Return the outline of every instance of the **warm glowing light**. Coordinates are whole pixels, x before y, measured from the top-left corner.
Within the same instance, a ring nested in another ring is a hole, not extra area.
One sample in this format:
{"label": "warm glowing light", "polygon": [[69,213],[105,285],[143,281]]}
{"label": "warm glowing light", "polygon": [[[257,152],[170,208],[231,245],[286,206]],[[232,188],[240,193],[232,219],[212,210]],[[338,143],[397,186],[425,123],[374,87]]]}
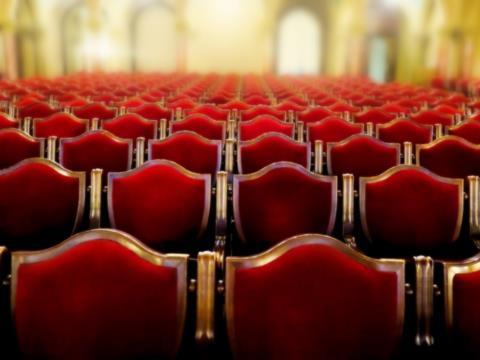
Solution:
{"label": "warm glowing light", "polygon": [[103,35],[87,35],[84,41],[81,45],[81,52],[87,59],[98,60],[106,60],[111,56],[112,50],[110,42],[107,36]]}

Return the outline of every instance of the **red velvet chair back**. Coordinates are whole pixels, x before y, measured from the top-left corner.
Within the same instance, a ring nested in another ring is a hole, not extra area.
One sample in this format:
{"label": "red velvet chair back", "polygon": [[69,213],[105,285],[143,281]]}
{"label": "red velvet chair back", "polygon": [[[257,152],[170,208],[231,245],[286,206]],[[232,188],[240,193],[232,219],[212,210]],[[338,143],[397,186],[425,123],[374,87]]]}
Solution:
{"label": "red velvet chair back", "polygon": [[38,118],[42,118],[47,117],[59,111],[58,109],[55,109],[49,106],[48,104],[41,101],[36,101],[31,104],[27,106],[23,107],[19,109],[19,115],[22,119],[26,117]]}
{"label": "red velvet chair back", "polygon": [[281,161],[286,161],[300,164],[310,170],[311,156],[309,143],[301,143],[297,142],[290,137],[277,133],[266,133],[253,140],[240,142],[237,155],[238,170],[240,174],[247,173],[252,173],[257,171],[270,164]]}
{"label": "red velvet chair back", "polygon": [[112,227],[130,233],[152,248],[159,249],[173,249],[196,248],[207,227],[209,218],[211,197],[211,176],[207,174],[199,174],[193,173],[173,162],[166,160],[152,160],[133,170],[121,173],[113,173],[109,174],[108,197],[109,218]]}
{"label": "red velvet chair back", "polygon": [[251,108],[251,105],[248,104],[242,101],[236,100],[232,100],[228,102],[220,105],[218,106],[223,109],[234,110],[243,111]]}
{"label": "red velvet chair back", "polygon": [[102,121],[102,128],[121,138],[136,140],[137,138],[142,137],[147,140],[157,138],[158,121],[145,119],[136,114],[126,114],[110,120]]}
{"label": "red velvet chair back", "polygon": [[149,160],[158,159],[166,159],[177,163],[188,170],[193,172],[212,175],[213,178],[220,169],[222,161],[222,142],[219,140],[210,140],[194,132],[188,131],[179,131],[162,140],[150,140],[148,146]]}
{"label": "red velvet chair back", "polygon": [[167,108],[163,108],[156,104],[148,103],[135,108],[130,111],[146,119],[153,120],[160,120],[165,118],[169,121],[171,117],[172,110]]}
{"label": "red velvet chair back", "polygon": [[328,117],[318,122],[307,124],[307,140],[313,144],[318,140],[319,140],[325,143],[341,141],[353,135],[360,134],[363,132],[363,124],[353,124],[339,117],[331,116],[333,117]]}
{"label": "red velvet chair back", "polygon": [[436,111],[432,110],[426,110],[416,114],[411,115],[411,120],[421,124],[427,125],[431,125],[440,124],[444,126],[452,126],[454,122],[453,116]]}
{"label": "red velvet chair back", "polygon": [[456,241],[460,233],[463,216],[463,180],[443,178],[432,173],[428,170],[418,166],[402,165],[391,169],[380,175],[368,178],[361,178],[359,188],[361,221],[363,232],[372,244],[391,248],[401,253],[429,255]]}
{"label": "red velvet chair back", "polygon": [[470,175],[480,175],[480,145],[473,144],[462,138],[454,136],[445,136],[431,143],[417,146],[417,164],[426,168],[441,176],[453,178],[466,178]]}
{"label": "red velvet chair back", "polygon": [[115,109],[106,107],[102,104],[98,103],[89,103],[89,104],[79,107],[73,109],[73,114],[79,118],[93,120],[91,119],[97,118],[101,120],[110,119],[114,118],[116,115]]}
{"label": "red velvet chair back", "polygon": [[397,119],[386,123],[377,125],[377,135],[379,139],[385,142],[402,144],[405,142],[410,142],[413,144],[423,144],[432,141],[433,137],[433,129],[432,125],[422,125],[406,119]]}
{"label": "red velvet chair back", "polygon": [[256,173],[234,176],[233,185],[233,196],[234,216],[237,233],[244,244],[248,247],[265,249],[295,235],[306,233],[319,233],[332,234],[335,223],[337,204],[337,178],[319,175],[310,172],[301,165],[287,162],[278,162],[265,167]]}
{"label": "red velvet chair back", "polygon": [[308,109],[299,113],[298,114],[298,120],[303,122],[306,123],[312,123],[320,121],[328,117],[333,115],[333,113],[329,110],[325,108],[321,107],[316,107],[312,109]]}
{"label": "red velvet chair back", "polygon": [[238,128],[238,137],[240,141],[252,140],[268,132],[274,132],[284,134],[293,138],[295,129],[295,125],[293,123],[289,123],[281,121],[274,117],[270,116],[260,116],[252,120],[239,123]]}
{"label": "red velvet chair back", "polygon": [[382,124],[387,123],[395,118],[395,115],[391,113],[388,113],[378,109],[370,109],[366,111],[355,115],[355,121],[356,123],[360,123],[367,124],[365,123]]}
{"label": "red velvet chair back", "polygon": [[285,116],[285,112],[284,111],[276,110],[275,108],[268,106],[264,105],[260,105],[247,110],[246,110],[242,112],[241,120],[245,121],[249,121],[259,116],[263,116],[268,115],[276,118],[280,120],[284,120]]}
{"label": "red velvet chair back", "polygon": [[60,138],[67,137],[74,137],[80,135],[88,130],[88,120],[76,118],[75,116],[65,113],[56,113],[46,118],[33,120],[33,135],[37,137],[47,138],[51,136],[55,136]]}
{"label": "red velvet chair back", "polygon": [[8,128],[0,130],[0,169],[4,169],[14,165],[23,160],[30,158],[43,157],[44,151],[44,140],[32,137],[20,130],[15,128]]}
{"label": "red velvet chair back", "polygon": [[216,106],[208,104],[204,104],[206,105],[201,105],[194,108],[189,111],[189,114],[202,114],[216,120],[220,120],[227,121],[229,116],[229,110],[219,108]]}
{"label": "red velvet chair back", "polygon": [[480,301],[480,263],[479,254],[460,262],[443,262],[444,310],[446,333],[450,348],[454,349],[455,354],[460,358],[474,359],[480,357],[480,315],[478,304]]}
{"label": "red velvet chair back", "polygon": [[361,176],[374,176],[379,174],[390,168],[400,164],[400,144],[394,144],[386,143],[367,135],[354,135],[338,143],[331,143],[327,145],[327,163],[328,173],[331,175],[353,174],[357,179]]}
{"label": "red velvet chair back", "polygon": [[163,255],[148,249],[131,236],[121,232],[103,229],[97,229],[78,234],[57,246],[46,250],[34,252],[14,252],[12,258],[11,306],[19,349],[25,358],[74,359],[111,359],[174,358],[178,352],[183,333],[187,303],[187,255]]}
{"label": "red velvet chair back", "polygon": [[336,239],[323,235],[310,234],[291,238],[263,253],[252,257],[226,257],[226,312],[228,333],[233,354],[235,359],[392,359],[398,349],[402,338],[405,313],[405,262],[399,259],[378,260],[364,256]]}
{"label": "red velvet chair back", "polygon": [[0,238],[4,244],[15,249],[43,248],[59,242],[73,233],[79,226],[83,218],[85,198],[85,174],[70,171],[53,162],[43,159],[34,158],[25,160],[7,169],[0,171]]}
{"label": "red velvet chair back", "polygon": [[99,130],[88,132],[74,138],[60,139],[59,161],[62,166],[74,171],[81,171],[89,174],[94,169],[104,169],[102,174],[104,182],[107,180],[108,173],[124,171],[131,169],[132,165],[132,156],[133,152],[131,139],[123,139],[116,136],[105,130]]}
{"label": "red velvet chair back", "polygon": [[225,140],[226,134],[226,122],[214,120],[205,115],[199,114],[194,114],[196,115],[191,115],[180,121],[175,121],[170,123],[170,133],[174,133],[180,131],[191,131],[195,132],[204,137],[208,139],[215,140]]}
{"label": "red velvet chair back", "polygon": [[19,125],[18,121],[12,118],[8,115],[3,113],[0,113],[0,131],[1,129],[12,128],[17,128],[20,126]]}
{"label": "red velvet chair back", "polygon": [[472,143],[476,144],[480,144],[480,122],[476,121],[469,120],[460,124],[456,126],[450,127],[448,129],[448,134],[456,136],[461,137]]}

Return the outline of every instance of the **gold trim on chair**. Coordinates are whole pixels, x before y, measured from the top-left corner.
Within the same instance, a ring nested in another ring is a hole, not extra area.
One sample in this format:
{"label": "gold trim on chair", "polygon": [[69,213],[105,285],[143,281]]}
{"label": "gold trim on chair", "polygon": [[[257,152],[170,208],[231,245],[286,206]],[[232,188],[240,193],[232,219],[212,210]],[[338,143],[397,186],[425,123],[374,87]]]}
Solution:
{"label": "gold trim on chair", "polygon": [[327,143],[327,170],[329,175],[332,175],[332,164],[331,153],[333,148],[348,146],[350,142],[358,138],[364,138],[386,149],[387,148],[391,149],[394,148],[397,152],[397,158],[396,160],[397,164],[401,164],[401,148],[400,144],[396,143],[388,143],[371,136],[364,134],[354,134],[343,140],[339,142],[335,142]]}
{"label": "gold trim on chair", "polygon": [[438,175],[423,167],[415,165],[398,165],[387,170],[383,173],[379,175],[371,177],[360,177],[359,182],[359,190],[360,214],[362,229],[370,243],[373,241],[368,228],[366,216],[365,202],[366,190],[366,184],[381,182],[386,180],[398,172],[409,169],[422,173],[434,179],[435,181],[444,183],[457,185],[458,189],[458,207],[459,209],[455,231],[452,240],[457,240],[460,234],[463,217],[463,203],[464,199],[463,184],[464,183],[463,179],[456,179],[443,177]]}
{"label": "gold trim on chair", "polygon": [[36,136],[36,127],[38,123],[46,122],[50,121],[55,120],[55,118],[62,115],[66,117],[70,121],[78,124],[85,125],[85,132],[88,131],[89,124],[89,120],[87,119],[83,119],[79,118],[72,114],[59,112],[60,113],[55,113],[45,118],[34,118],[32,121],[32,132],[33,136]]}
{"label": "gold trim on chair", "polygon": [[[323,172],[323,141],[319,140],[316,140],[314,144],[314,172],[318,174],[322,174]],[[307,144],[309,144],[308,141]]]}
{"label": "gold trim on chair", "polygon": [[125,113],[125,114],[117,116],[113,118],[109,119],[104,119],[100,120],[100,128],[106,130],[104,127],[105,124],[117,122],[122,120],[125,118],[129,119],[128,118],[132,117],[136,119],[145,125],[148,124],[148,125],[153,124],[153,132],[152,137],[153,139],[157,139],[158,135],[158,122],[155,120],[145,118],[135,113]]}
{"label": "gold trim on chair", "polygon": [[235,278],[236,271],[240,269],[261,267],[275,261],[290,250],[305,245],[326,245],[339,251],[363,265],[375,270],[385,272],[395,272],[398,278],[397,293],[397,329],[399,333],[403,333],[405,310],[405,260],[393,259],[373,259],[347,246],[342,242],[334,238],[327,235],[317,234],[304,234],[289,238],[274,246],[268,250],[255,256],[243,257],[227,257],[226,262],[226,275],[225,279],[226,283],[225,294],[227,325],[227,331],[234,354],[235,352],[234,300]]}
{"label": "gold trim on chair", "polygon": [[331,197],[332,209],[326,233],[330,235],[333,231],[335,223],[337,208],[337,192],[338,188],[337,177],[317,174],[311,172],[301,165],[296,163],[282,161],[268,165],[254,173],[239,175],[234,175],[233,180],[233,209],[236,226],[240,238],[244,243],[246,240],[242,228],[240,215],[239,202],[239,183],[245,181],[251,181],[262,177],[275,169],[284,168],[290,168],[312,179],[323,182],[327,182],[332,184],[332,190]]}
{"label": "gold trim on chair", "polygon": [[40,148],[40,152],[37,157],[44,158],[45,156],[45,140],[44,138],[40,138],[34,137],[30,135],[22,130],[18,128],[3,128],[5,129],[0,129],[0,134],[7,133],[13,133],[17,134],[27,140],[31,142],[34,142],[39,144]]}
{"label": "gold trim on chair", "polygon": [[380,131],[383,129],[387,129],[395,126],[399,123],[407,122],[411,124],[419,129],[428,129],[430,134],[430,141],[434,140],[433,139],[434,134],[433,127],[432,125],[422,124],[407,120],[404,118],[398,118],[383,124],[377,124],[376,127],[376,132],[377,138],[381,139],[380,138]]}
{"label": "gold trim on chair", "polygon": [[417,346],[432,346],[434,342],[432,334],[433,313],[434,309],[433,303],[434,293],[434,264],[432,258],[423,256],[414,257],[416,277],[416,285],[415,289],[416,303],[416,321],[417,319],[415,342]]}
{"label": "gold trim on chair", "polygon": [[468,176],[469,192],[469,231],[470,237],[476,246],[480,248],[480,176]]}
{"label": "gold trim on chair", "polygon": [[175,120],[170,122],[169,130],[170,136],[177,132],[182,131],[192,131],[183,129],[175,131],[174,132],[173,125],[176,124],[183,124],[187,123],[187,124],[192,121],[196,121],[197,117],[208,123],[216,126],[221,125],[222,127],[222,137],[221,141],[223,142],[226,140],[227,132],[227,128],[226,123],[225,121],[215,120],[212,119],[206,115],[202,114],[192,114],[180,120]]}
{"label": "gold trim on chair", "polygon": [[139,257],[152,264],[161,267],[168,267],[177,269],[177,291],[179,322],[180,324],[177,336],[176,352],[178,353],[185,325],[187,302],[187,264],[189,256],[181,254],[162,254],[154,251],[144,245],[134,237],[126,233],[117,230],[107,229],[95,229],[76,234],[57,245],[48,249],[37,251],[21,251],[12,253],[12,261],[11,302],[11,312],[14,319],[15,316],[16,292],[18,277],[18,269],[23,264],[29,264],[47,261],[68,251],[78,245],[99,239],[112,241],[121,245],[134,253]]}
{"label": "gold trim on chair", "polygon": [[108,137],[113,141],[119,143],[127,143],[129,148],[128,153],[128,169],[132,169],[133,157],[133,141],[130,139],[121,138],[117,136],[106,130],[101,129],[97,130],[93,130],[85,132],[80,135],[76,137],[68,138],[60,138],[59,155],[59,161],[62,165],[64,161],[64,144],[73,143],[80,141],[84,138],[92,135],[93,134],[101,134]]}
{"label": "gold trim on chair", "polygon": [[216,266],[215,253],[208,251],[198,253],[197,268],[197,307],[196,312],[197,316],[195,336],[197,342],[207,346],[214,341],[215,333],[215,312],[216,278]]}
{"label": "gold trim on chair", "polygon": [[204,211],[200,229],[196,239],[200,239],[207,229],[211,205],[211,174],[201,174],[190,171],[175,162],[168,160],[152,160],[145,163],[140,167],[130,170],[122,172],[113,172],[109,173],[108,178],[107,198],[109,218],[110,222],[112,228],[117,228],[113,208],[113,200],[112,196],[113,182],[114,180],[136,175],[138,173],[142,172],[144,169],[158,165],[166,165],[173,168],[184,176],[194,179],[199,179],[204,180],[205,184]]}
{"label": "gold trim on chair", "polygon": [[143,137],[139,137],[136,139],[135,156],[136,154],[135,167],[139,168],[142,164],[143,165],[145,157],[145,138]]}
{"label": "gold trim on chair", "polygon": [[253,139],[238,142],[237,159],[237,166],[239,174],[243,174],[242,157],[242,148],[245,147],[252,146],[262,141],[267,138],[277,137],[283,139],[287,141],[292,145],[304,148],[306,151],[306,168],[309,169],[311,168],[311,155],[310,144],[305,142],[301,142],[294,139],[284,134],[275,132],[267,132]]}
{"label": "gold trim on chair", "polygon": [[101,215],[102,193],[102,177],[103,169],[92,169],[90,176],[91,177],[90,186],[90,203],[89,226],[91,228],[97,228],[101,227]]}
{"label": "gold trim on chair", "polygon": [[180,130],[163,139],[152,139],[148,140],[148,161],[154,160],[152,157],[152,147],[157,144],[167,143],[177,137],[184,135],[188,135],[193,136],[202,143],[209,145],[217,145],[217,166],[215,172],[220,171],[222,164],[222,140],[217,140],[209,139],[193,131],[187,130]]}
{"label": "gold trim on chair", "polygon": [[84,213],[85,208],[86,186],[86,176],[84,172],[77,172],[69,170],[64,167],[58,163],[44,158],[30,158],[22,161],[8,168],[0,170],[0,176],[15,172],[19,168],[25,165],[34,163],[41,164],[45,165],[55,170],[57,173],[67,177],[77,178],[79,183],[79,190],[77,211],[76,216],[72,230],[71,234],[74,234],[79,227],[82,221]]}
{"label": "gold trim on chair", "polygon": [[429,143],[425,144],[420,144],[416,146],[416,164],[422,167],[420,152],[423,150],[428,150],[432,149],[434,150],[436,146],[444,142],[449,141],[456,141],[474,151],[476,151],[480,154],[480,144],[476,144],[472,143],[465,139],[461,137],[453,135],[445,135]]}
{"label": "gold trim on chair", "polygon": [[[293,139],[295,135],[295,124],[291,122],[283,121],[271,115],[259,115],[254,118],[250,120],[246,121],[242,121],[238,123],[237,134],[238,141],[242,141],[241,138],[241,131],[243,126],[253,125],[254,124],[258,122],[262,122],[266,120],[270,121],[274,121],[277,125],[291,127],[291,133],[290,137]],[[277,132],[275,131],[266,131],[269,132]]]}

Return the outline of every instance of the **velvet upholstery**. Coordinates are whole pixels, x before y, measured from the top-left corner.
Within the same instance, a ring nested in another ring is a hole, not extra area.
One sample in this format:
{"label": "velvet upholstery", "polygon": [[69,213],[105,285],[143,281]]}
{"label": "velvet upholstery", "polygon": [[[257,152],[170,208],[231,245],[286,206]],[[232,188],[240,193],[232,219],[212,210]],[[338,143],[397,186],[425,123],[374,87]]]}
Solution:
{"label": "velvet upholstery", "polygon": [[19,122],[14,119],[10,117],[6,114],[0,113],[0,131],[1,129],[14,128],[18,128],[19,126]]}
{"label": "velvet upholstery", "polygon": [[416,114],[411,115],[411,120],[421,124],[427,125],[431,125],[440,124],[444,126],[449,126],[453,125],[454,121],[453,116],[432,110],[426,110]]}
{"label": "velvet upholstery", "polygon": [[[135,250],[100,235],[92,240],[72,245],[59,253],[37,261],[20,263],[15,275],[14,300],[14,321],[20,350],[26,358],[87,360],[104,359],[174,358],[177,352],[185,316],[181,303],[185,304],[186,277],[184,271],[170,265],[158,265],[153,262],[160,256],[141,249],[139,245],[131,244]],[[142,257],[136,251],[148,254],[152,260]]]}
{"label": "velvet upholstery", "polygon": [[271,105],[271,100],[268,98],[264,96],[256,94],[248,96],[243,100],[248,104],[250,105],[261,106],[267,106]]}
{"label": "velvet upholstery", "polygon": [[372,176],[377,175],[394,166],[400,164],[400,148],[398,144],[389,144],[367,135],[354,135],[341,142],[328,144],[327,153],[327,163],[328,173],[332,175],[353,174],[357,179],[361,176]]}
{"label": "velvet upholstery", "polygon": [[286,162],[272,164],[253,174],[234,176],[234,191],[233,195],[235,224],[241,240],[248,246],[254,248],[267,248],[289,237],[304,233],[324,233],[328,234],[332,232],[336,214],[336,199],[337,185],[335,177],[328,177],[312,174],[300,165]]}
{"label": "velvet upholstery", "polygon": [[248,121],[253,119],[257,117],[258,116],[262,116],[267,115],[278,118],[280,120],[284,120],[285,116],[285,112],[284,111],[276,110],[275,108],[268,106],[262,105],[260,105],[244,111],[243,110],[241,119],[244,121]]}
{"label": "velvet upholstery", "polygon": [[342,113],[346,112],[351,113],[356,113],[360,111],[360,109],[353,106],[349,104],[342,102],[334,102],[333,104],[329,105],[329,110],[338,113]]}
{"label": "velvet upholstery", "polygon": [[311,123],[319,121],[333,115],[333,113],[327,109],[326,109],[322,107],[316,107],[312,109],[308,109],[299,113],[298,114],[298,120],[303,122],[306,123]]}
{"label": "velvet upholstery", "polygon": [[55,136],[60,138],[67,137],[73,137],[78,136],[88,130],[88,121],[84,119],[80,119],[66,113],[56,113],[44,119],[33,119],[33,135],[37,137],[47,138],[51,136]]}
{"label": "velvet upholstery", "polygon": [[386,142],[402,144],[405,142],[410,142],[413,144],[423,144],[432,141],[433,135],[433,129],[431,125],[423,125],[404,119],[399,119],[383,124],[379,124],[377,127],[377,135],[379,139]]}
{"label": "velvet upholstery", "polygon": [[252,106],[242,101],[236,100],[232,100],[223,104],[219,105],[219,107],[223,109],[233,110],[237,109],[235,110],[243,111],[248,109]]}
{"label": "velvet upholstery", "polygon": [[403,253],[428,255],[458,240],[463,214],[463,180],[453,180],[439,177],[421,167],[404,165],[393,169],[375,178],[361,178],[360,183],[360,196],[361,218],[363,231],[374,245],[391,247]]}
{"label": "velvet upholstery", "polygon": [[288,111],[301,112],[304,110],[305,110],[306,106],[303,106],[291,101],[285,100],[287,101],[283,101],[279,104],[275,106],[275,109],[278,110],[288,112]]}
{"label": "velvet upholstery", "polygon": [[27,106],[23,107],[19,109],[19,115],[22,119],[26,117],[38,118],[42,118],[47,117],[57,112],[58,112],[58,110],[51,107],[46,103],[39,101],[37,103],[37,101]]}
{"label": "velvet upholstery", "polygon": [[2,244],[17,249],[40,248],[54,244],[68,237],[77,227],[82,218],[85,198],[85,186],[83,173],[72,174],[52,162],[41,159],[28,159],[0,172],[0,237]]}
{"label": "velvet upholstery", "polygon": [[365,123],[382,124],[387,123],[395,118],[395,115],[391,113],[388,113],[378,109],[370,109],[366,111],[355,115],[355,121],[356,123],[360,123],[367,124]]}
{"label": "velvet upholstery", "polygon": [[227,257],[227,321],[234,358],[240,359],[392,359],[402,338],[404,309],[403,296],[404,276],[401,271],[381,270],[365,264],[346,251],[328,244],[308,243],[291,248],[280,254],[257,265],[248,263],[258,259],[246,260],[244,265],[233,268]]}
{"label": "velvet upholstery", "polygon": [[143,119],[140,115],[134,114],[126,114],[110,120],[102,121],[102,128],[121,138],[136,140],[137,138],[142,137],[146,139],[155,139],[157,136],[158,123],[154,120]]}
{"label": "velvet upholstery", "polygon": [[42,139],[37,139],[30,136],[18,129],[14,128],[8,128],[0,130],[0,169],[7,168],[25,159],[43,156],[44,142]]}
{"label": "velvet upholstery", "polygon": [[155,104],[149,103],[133,108],[130,112],[137,114],[146,119],[155,120],[167,119],[169,121],[172,115],[172,110],[167,108],[163,108]]}
{"label": "velvet upholstery", "polygon": [[295,126],[293,123],[289,123],[281,121],[274,117],[266,115],[267,116],[259,116],[252,120],[239,123],[238,128],[238,136],[241,141],[251,140],[256,138],[265,133],[270,132],[274,132],[283,134],[292,137],[294,136]]}
{"label": "velvet upholstery", "polygon": [[310,168],[310,147],[308,143],[300,143],[282,134],[274,133],[266,133],[255,139],[240,143],[238,151],[238,165],[239,173],[253,173],[272,163],[283,161],[297,163],[308,169]]}
{"label": "velvet upholstery", "polygon": [[453,178],[466,178],[470,175],[480,175],[480,145],[473,144],[462,138],[451,136],[447,136],[439,139],[432,143],[418,148],[417,159],[417,163],[426,168],[441,176]]}
{"label": "velvet upholstery", "polygon": [[216,172],[220,170],[222,155],[222,144],[220,140],[210,140],[201,136],[194,132],[186,131],[181,131],[173,134],[165,139],[152,141],[149,142],[149,160],[156,159],[164,159],[173,161],[193,172],[207,174],[215,176]]}
{"label": "velvet upholstery", "polygon": [[219,120],[228,121],[229,111],[228,109],[221,109],[213,105],[208,104],[204,104],[196,107],[190,110],[188,114],[202,114],[216,120]]}
{"label": "velvet upholstery", "polygon": [[172,102],[169,102],[167,106],[168,107],[172,109],[175,109],[180,108],[185,110],[187,109],[191,109],[197,106],[197,103],[192,100],[193,99],[187,98],[183,98]]}
{"label": "velvet upholstery", "polygon": [[128,232],[139,239],[150,247],[157,249],[177,249],[186,247],[195,248],[207,225],[210,210],[211,176],[189,173],[179,165],[167,160],[154,160],[146,163],[141,167],[126,173],[115,173],[109,175],[108,201],[110,222],[113,228]]}
{"label": "velvet upholstery", "polygon": [[79,118],[93,120],[91,119],[97,118],[101,120],[110,119],[114,118],[116,115],[115,109],[108,108],[102,104],[98,103],[90,103],[81,107],[77,107],[73,109],[73,114]]}
{"label": "velvet upholstery", "polygon": [[469,121],[464,122],[457,126],[448,129],[448,134],[456,136],[461,137],[472,143],[476,144],[480,144],[480,122],[476,121],[469,120]]}
{"label": "velvet upholstery", "polygon": [[105,130],[98,130],[86,133],[78,137],[74,138],[60,140],[60,151],[59,162],[65,167],[71,170],[84,172],[88,175],[94,169],[103,169],[102,175],[104,184],[106,184],[108,173],[113,172],[117,172],[129,170],[132,165],[132,140],[119,138]]}
{"label": "velvet upholstery", "polygon": [[480,314],[478,306],[480,299],[480,271],[474,271],[470,272],[456,274],[453,279],[452,294],[453,307],[452,315],[451,334],[456,349],[459,356],[469,356],[464,358],[474,359],[480,357]]}
{"label": "velvet upholstery", "polygon": [[322,141],[325,144],[331,142],[338,142],[343,140],[352,135],[363,133],[363,124],[353,124],[341,118],[334,116],[331,117],[328,117],[318,122],[307,124],[307,139],[312,145],[318,140]]}
{"label": "velvet upholstery", "polygon": [[170,132],[173,133],[180,131],[191,131],[195,132],[204,137],[208,139],[215,140],[224,140],[226,136],[226,123],[222,121],[217,121],[212,119],[205,115],[199,114],[191,115],[180,121],[171,122],[170,127]]}

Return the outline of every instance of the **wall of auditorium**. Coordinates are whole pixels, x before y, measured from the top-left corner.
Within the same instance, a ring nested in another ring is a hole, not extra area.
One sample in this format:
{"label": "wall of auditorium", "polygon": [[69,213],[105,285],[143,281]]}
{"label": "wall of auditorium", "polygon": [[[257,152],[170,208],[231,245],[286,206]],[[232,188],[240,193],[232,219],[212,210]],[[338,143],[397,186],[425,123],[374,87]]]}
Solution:
{"label": "wall of auditorium", "polygon": [[480,1],[460,0],[160,0],[0,0],[0,76],[8,77],[41,75],[54,76],[81,70],[138,71],[167,71],[264,73],[277,71],[279,56],[295,56],[294,51],[279,51],[279,25],[290,12],[301,9],[309,13],[318,26],[318,44],[308,44],[318,52],[319,64],[315,71],[327,74],[371,75],[382,80],[396,80],[422,83],[439,74],[446,77],[480,76],[480,26],[476,14],[480,13]]}

